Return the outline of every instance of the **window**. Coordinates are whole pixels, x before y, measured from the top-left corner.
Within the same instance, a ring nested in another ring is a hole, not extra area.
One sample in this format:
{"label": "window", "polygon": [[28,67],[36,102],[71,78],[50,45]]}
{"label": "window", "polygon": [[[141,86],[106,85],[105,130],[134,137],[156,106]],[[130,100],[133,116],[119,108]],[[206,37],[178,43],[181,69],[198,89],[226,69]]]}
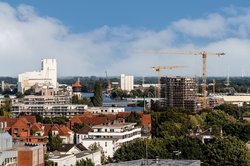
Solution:
{"label": "window", "polygon": [[105,129],[105,132],[107,132],[107,129]]}
{"label": "window", "polygon": [[107,142],[105,142],[105,147],[107,147]]}

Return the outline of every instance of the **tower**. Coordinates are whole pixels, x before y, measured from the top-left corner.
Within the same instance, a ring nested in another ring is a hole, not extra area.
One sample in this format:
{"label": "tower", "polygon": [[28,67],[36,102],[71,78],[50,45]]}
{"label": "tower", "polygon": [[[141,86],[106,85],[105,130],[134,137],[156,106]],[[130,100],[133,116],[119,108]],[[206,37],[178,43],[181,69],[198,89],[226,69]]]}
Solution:
{"label": "tower", "polygon": [[76,82],[72,84],[73,91],[73,95],[75,95],[79,98],[77,99],[81,99],[82,95],[81,94],[81,89],[82,87],[80,83],[80,81],[78,78],[77,82]]}

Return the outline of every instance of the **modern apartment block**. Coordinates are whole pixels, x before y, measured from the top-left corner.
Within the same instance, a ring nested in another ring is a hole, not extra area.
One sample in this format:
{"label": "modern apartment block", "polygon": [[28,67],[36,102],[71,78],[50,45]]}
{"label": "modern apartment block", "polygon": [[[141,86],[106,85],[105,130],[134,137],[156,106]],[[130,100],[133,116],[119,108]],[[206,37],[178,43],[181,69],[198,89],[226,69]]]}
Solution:
{"label": "modern apartment block", "polygon": [[120,86],[122,90],[125,90],[130,92],[130,91],[134,89],[134,76],[124,75],[126,74],[121,74],[120,82]]}
{"label": "modern apartment block", "polygon": [[95,144],[103,149],[105,156],[113,157],[114,152],[121,146],[128,143],[133,141],[138,138],[141,138],[141,129],[140,127],[136,127],[136,123],[117,123],[119,124],[107,125],[97,125],[92,127],[92,130],[88,130],[87,133],[77,133],[77,142],[81,143],[87,148]]}
{"label": "modern apartment block", "polygon": [[201,107],[199,100],[197,97],[197,88],[196,81],[194,77],[162,77],[161,80],[161,98],[164,98],[162,103],[164,106],[175,107],[179,107],[194,112],[200,109]]}
{"label": "modern apartment block", "polygon": [[18,75],[18,91],[23,93],[25,91],[29,89],[33,86],[37,84],[41,86],[46,85],[53,86],[51,87],[56,88],[57,86],[57,64],[56,59],[43,59],[41,63],[41,71],[35,71],[22,73]]}
{"label": "modern apartment block", "polygon": [[30,104],[16,103],[18,104],[13,104],[11,107],[11,111],[13,116],[16,117],[21,113],[25,113],[27,115],[32,115],[32,113],[42,115],[40,116],[47,117],[51,117],[49,118],[55,117],[66,116],[64,117],[70,118],[74,116],[79,115],[85,112],[85,110],[89,107],[86,105],[80,105],[64,104],[66,105],[58,104],[54,104],[50,105],[46,104]]}

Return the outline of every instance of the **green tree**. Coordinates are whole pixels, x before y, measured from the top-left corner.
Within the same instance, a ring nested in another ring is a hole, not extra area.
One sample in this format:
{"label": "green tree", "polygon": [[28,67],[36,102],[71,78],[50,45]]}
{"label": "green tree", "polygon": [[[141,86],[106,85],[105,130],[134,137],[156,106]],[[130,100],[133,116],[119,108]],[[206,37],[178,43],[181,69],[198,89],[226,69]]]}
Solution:
{"label": "green tree", "polygon": [[44,158],[45,166],[53,166],[53,162],[49,160],[49,158],[48,154],[44,154]]}
{"label": "green tree", "polygon": [[221,105],[220,105],[214,108],[215,109],[221,110],[237,119],[239,118],[240,114],[240,110],[237,105],[231,104],[223,104]]}
{"label": "green tree", "polygon": [[139,115],[135,112],[131,112],[127,119],[126,118],[126,122],[133,123],[137,123],[137,125],[140,125],[141,123]]}
{"label": "green tree", "polygon": [[58,150],[59,147],[62,143],[62,138],[60,138],[60,137],[58,134],[51,137],[53,138],[50,140],[52,140],[51,145],[52,150],[55,151],[53,150]]}
{"label": "green tree", "polygon": [[79,104],[79,100],[77,95],[73,95],[71,99],[71,103],[74,104]]}
{"label": "green tree", "polygon": [[203,150],[203,153],[205,157],[202,164],[207,166],[210,165],[217,166],[224,165],[241,166],[245,166],[250,164],[249,156],[249,152],[244,142],[243,142],[235,137],[227,136],[229,137],[217,137],[207,144]]}
{"label": "green tree", "polygon": [[81,160],[76,162],[76,166],[94,166],[94,163],[90,160],[92,159],[87,158],[86,160],[84,159]]}
{"label": "green tree", "polygon": [[23,98],[25,95],[23,93],[19,92],[16,93],[16,98]]}
{"label": "green tree", "polygon": [[219,110],[213,110],[213,111],[209,113],[206,115],[206,119],[207,125],[213,126],[213,125],[222,127],[224,125],[229,123],[236,122],[236,120],[232,117],[228,115],[228,114],[223,111]]}
{"label": "green tree", "polygon": [[102,85],[100,81],[96,81],[94,87],[94,95],[91,99],[91,103],[92,102],[94,106],[99,107],[97,106],[102,106],[103,102],[102,87]]}

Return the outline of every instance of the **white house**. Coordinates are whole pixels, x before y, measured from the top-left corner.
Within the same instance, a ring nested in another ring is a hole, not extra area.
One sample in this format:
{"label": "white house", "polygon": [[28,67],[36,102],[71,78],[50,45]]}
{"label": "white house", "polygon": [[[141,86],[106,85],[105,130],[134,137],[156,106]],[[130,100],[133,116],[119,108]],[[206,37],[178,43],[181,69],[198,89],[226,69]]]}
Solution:
{"label": "white house", "polygon": [[57,166],[75,166],[76,164],[76,156],[75,156],[72,154],[67,155],[58,153],[56,152],[52,153],[50,153],[49,156],[49,160],[52,161],[54,166],[56,165]]}
{"label": "white house", "polygon": [[76,162],[81,160],[84,159],[84,160],[89,159],[96,165],[101,165],[101,151],[90,151],[81,144],[61,144],[58,150],[62,155],[68,155],[72,154],[76,156]]}
{"label": "white house", "polygon": [[138,138],[141,138],[141,128],[139,127],[135,127],[136,123],[122,123],[122,124],[102,125],[97,125],[92,127],[92,131],[88,131],[88,134],[84,133],[78,133],[77,136],[79,143],[81,143],[87,148],[94,144],[96,144],[101,147],[107,157],[113,157],[114,152],[122,145],[130,142],[133,141]]}

